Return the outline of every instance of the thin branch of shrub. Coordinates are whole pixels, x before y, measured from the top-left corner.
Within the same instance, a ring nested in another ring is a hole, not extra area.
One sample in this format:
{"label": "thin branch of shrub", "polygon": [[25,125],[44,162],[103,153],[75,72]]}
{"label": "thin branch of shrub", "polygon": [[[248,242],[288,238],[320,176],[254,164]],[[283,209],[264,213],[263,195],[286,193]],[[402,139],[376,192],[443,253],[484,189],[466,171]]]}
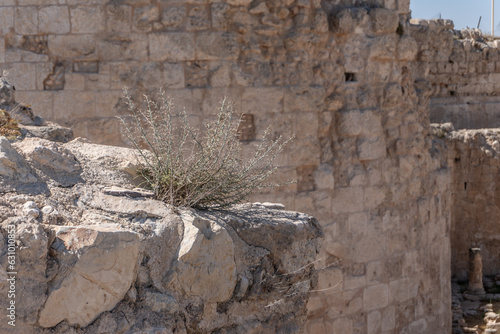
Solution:
{"label": "thin branch of shrub", "polygon": [[215,119],[207,122],[202,132],[191,125],[185,109],[177,112],[170,98],[161,89],[156,97],[157,102],[144,94],[144,108],[139,108],[128,91],[124,89],[125,102],[132,117],[132,123],[120,118],[126,135],[134,147],[143,163],[138,173],[144,178],[146,186],[155,193],[156,198],[174,206],[191,207],[202,209],[220,209],[239,203],[258,189],[284,185],[267,181],[278,170],[274,163],[277,156],[282,152],[284,147],[292,138],[284,140],[281,136],[275,140],[269,140],[270,129],[266,129],[253,154],[249,157],[243,157],[241,153],[242,144],[239,140],[238,128],[241,118],[235,117],[234,105],[225,98],[222,100]]}

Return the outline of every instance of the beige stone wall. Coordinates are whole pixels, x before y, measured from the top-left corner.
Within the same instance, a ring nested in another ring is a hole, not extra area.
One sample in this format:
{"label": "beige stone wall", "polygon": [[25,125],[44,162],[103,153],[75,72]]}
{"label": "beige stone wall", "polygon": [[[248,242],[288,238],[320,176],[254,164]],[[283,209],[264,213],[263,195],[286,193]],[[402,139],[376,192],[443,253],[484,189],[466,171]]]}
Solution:
{"label": "beige stone wall", "polygon": [[283,202],[288,208],[313,214],[321,222],[327,236],[319,260],[319,291],[310,295],[308,333],[443,333],[451,331],[450,254],[449,234],[450,216],[450,177],[429,137],[428,93],[417,79],[414,70],[418,44],[410,34],[408,0],[371,1],[354,7],[352,1],[287,0],[254,2],[246,0],[207,1],[91,0],[39,5],[26,0],[15,4],[3,2],[1,7],[0,67],[9,71],[9,78],[16,84],[17,99],[33,105],[34,111],[47,118],[73,127],[77,136],[85,136],[98,143],[123,144],[116,116],[126,112],[120,99],[122,86],[129,86],[136,97],[162,87],[200,123],[213,113],[219,99],[225,95],[234,101],[238,110],[251,116],[256,133],[272,125],[273,135],[296,136],[282,160],[282,177],[297,179],[297,184],[257,195],[253,200]]}
{"label": "beige stone wall", "polygon": [[498,262],[500,230],[498,226],[499,208],[497,199],[498,177],[498,134],[494,128],[500,128],[500,51],[498,42],[486,42],[477,31],[452,32],[453,24],[448,20],[411,20],[411,35],[418,41],[419,49],[414,70],[415,76],[425,83],[424,88],[431,95],[430,104],[431,121],[438,123],[451,122],[455,129],[473,129],[490,128],[490,130],[461,130],[449,136],[447,167],[452,169],[453,196],[451,234],[452,258],[452,274],[461,279],[466,279],[468,268],[468,248],[477,246],[481,247],[483,256],[483,273],[489,275],[500,274],[500,266]]}
{"label": "beige stone wall", "polygon": [[483,39],[481,33],[473,30],[453,31],[453,23],[449,20],[429,20],[413,19],[411,26],[411,35],[417,39],[419,48],[415,70],[419,78],[425,78],[431,85],[431,121],[436,123],[453,122],[455,129],[472,129],[500,127],[499,97],[500,89],[500,51],[498,42],[493,43]]}
{"label": "beige stone wall", "polygon": [[499,223],[500,211],[499,207],[500,181],[500,129],[483,129],[481,130],[462,130],[453,132],[446,137],[449,152],[448,163],[453,169],[453,202],[451,235],[452,249],[452,272],[458,279],[467,279],[469,266],[469,247],[480,247],[483,261],[483,275],[498,275],[500,271],[499,255],[500,251],[500,230]]}

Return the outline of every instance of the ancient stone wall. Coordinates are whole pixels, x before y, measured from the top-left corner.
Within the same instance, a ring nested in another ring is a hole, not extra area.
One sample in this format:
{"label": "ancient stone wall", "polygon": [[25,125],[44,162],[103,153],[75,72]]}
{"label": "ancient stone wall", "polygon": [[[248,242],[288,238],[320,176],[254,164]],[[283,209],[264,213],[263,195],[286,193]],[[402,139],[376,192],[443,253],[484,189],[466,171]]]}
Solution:
{"label": "ancient stone wall", "polygon": [[129,86],[135,98],[161,87],[200,124],[213,113],[221,97],[228,96],[245,116],[250,135],[248,146],[252,146],[252,134],[261,132],[271,124],[274,136],[295,134],[296,139],[286,150],[280,175],[285,179],[298,179],[297,184],[256,195],[255,200],[284,203],[287,208],[314,214],[322,224],[326,239],[318,259],[318,291],[310,295],[308,333],[438,333],[451,331],[450,270],[450,173],[439,157],[444,154],[429,138],[429,91],[424,81],[419,81],[414,69],[418,46],[408,23],[409,4],[407,0],[372,1],[368,2],[301,0],[251,2],[247,0],[162,2],[149,0],[89,1],[68,1],[68,5],[40,5],[36,2],[6,3],[0,7],[2,21],[0,63],[16,86],[18,101],[32,103],[35,113],[74,128],[75,136],[85,136],[98,143],[123,144],[115,115],[127,115],[120,98],[122,86]]}
{"label": "ancient stone wall", "polygon": [[481,248],[484,275],[498,275],[500,271],[500,264],[498,260],[500,252],[498,219],[500,215],[498,196],[500,181],[500,131],[495,129],[445,131],[438,133],[439,137],[444,138],[448,147],[447,165],[452,168],[453,178],[453,196],[451,237],[452,249],[452,273],[459,279],[464,280],[468,278],[469,262],[469,248],[474,247]]}
{"label": "ancient stone wall", "polygon": [[498,42],[488,42],[478,30],[470,30],[454,31],[452,20],[433,20],[411,19],[411,34],[418,41],[419,49],[415,71],[420,78],[424,78],[432,85],[431,96],[431,121],[437,123],[451,122],[456,129],[471,129],[500,127],[500,112],[498,112],[500,87],[500,51]]}
{"label": "ancient stone wall", "polygon": [[[428,82],[427,89],[430,93],[430,107],[431,121],[437,123],[449,122],[454,126],[446,128],[464,129],[500,128],[499,96],[500,88],[500,49],[497,41],[489,43],[478,30],[453,31],[453,23],[448,20],[417,20],[411,20],[411,34],[418,42],[419,50],[414,71],[416,77]],[[476,246],[481,247],[483,255],[484,273],[488,275],[497,275],[500,271],[498,260],[499,249],[496,241],[500,236],[498,226],[497,179],[498,167],[497,156],[498,144],[496,131],[492,129],[472,131],[463,130],[442,135],[449,139],[448,148],[449,153],[447,166],[452,169],[453,179],[453,196],[451,238],[452,252],[452,274],[461,279],[466,279],[468,267],[468,248]]]}

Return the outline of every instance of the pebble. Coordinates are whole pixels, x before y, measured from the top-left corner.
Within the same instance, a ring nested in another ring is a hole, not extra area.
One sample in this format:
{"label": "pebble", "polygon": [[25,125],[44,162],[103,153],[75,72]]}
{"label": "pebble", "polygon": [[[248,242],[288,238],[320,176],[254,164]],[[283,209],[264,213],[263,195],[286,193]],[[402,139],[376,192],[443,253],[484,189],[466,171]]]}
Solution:
{"label": "pebble", "polygon": [[35,202],[33,201],[27,201],[23,206],[23,210],[25,214],[29,217],[38,218],[40,212]]}
{"label": "pebble", "polygon": [[41,211],[42,211],[43,214],[49,214],[55,209],[51,206],[44,206]]}

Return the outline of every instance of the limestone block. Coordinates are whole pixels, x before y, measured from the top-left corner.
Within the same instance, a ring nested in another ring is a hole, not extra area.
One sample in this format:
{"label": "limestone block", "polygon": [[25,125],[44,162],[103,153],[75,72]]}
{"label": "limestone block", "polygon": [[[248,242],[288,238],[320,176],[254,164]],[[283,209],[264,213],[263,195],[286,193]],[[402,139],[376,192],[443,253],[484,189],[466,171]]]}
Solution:
{"label": "limestone block", "polygon": [[415,59],[419,49],[417,42],[413,37],[404,35],[399,40],[399,42],[397,48],[397,56],[399,60],[406,60],[410,61]]}
{"label": "limestone block", "polygon": [[135,34],[115,33],[107,36],[98,42],[98,47],[100,59],[103,61],[130,60],[147,59],[148,51],[148,40],[143,34]]}
{"label": "limestone block", "polygon": [[59,265],[59,270],[51,284],[47,300],[40,313],[39,324],[43,327],[52,327],[65,319],[71,325],[87,326],[101,313],[113,309],[124,296],[132,284],[138,260],[140,240],[137,234],[133,232],[118,230],[103,224],[98,226],[86,227],[54,227],[55,238],[51,248],[52,255],[56,258]]}
{"label": "limestone block", "polygon": [[[66,122],[78,118],[91,117],[95,115],[95,97],[93,92],[83,91],[84,92],[74,91],[57,91],[54,95],[53,116],[55,121],[59,121]],[[69,106],[71,106],[71,112],[69,112]]]}
{"label": "limestone block", "polygon": [[196,57],[198,60],[233,59],[237,59],[239,55],[240,47],[238,43],[237,36],[235,33],[229,32],[202,32],[196,35]]}
{"label": "limestone block", "polygon": [[36,90],[36,64],[30,63],[11,63],[3,66],[4,70],[8,71],[9,75],[9,80],[15,83],[16,91]]}
{"label": "limestone block", "polygon": [[407,278],[403,278],[398,280],[394,280],[389,283],[389,299],[390,303],[394,303],[395,304],[403,302],[409,299],[410,297],[410,280]]}
{"label": "limestone block", "polygon": [[247,6],[253,1],[251,0],[227,0],[227,2],[229,5],[236,6]]}
{"label": "limestone block", "polygon": [[96,47],[96,41],[93,35],[84,34],[82,35],[49,35],[48,42],[48,48],[51,52],[54,55],[61,59],[70,59],[75,58],[82,55],[91,55],[95,53]]}
{"label": "limestone block", "polygon": [[234,244],[228,232],[216,222],[186,213],[181,216],[184,223],[184,234],[180,246],[177,260],[174,265],[173,273],[169,280],[170,287],[186,296],[197,296],[208,302],[223,302],[231,297],[237,281]]}
{"label": "limestone block", "polygon": [[370,187],[366,187],[364,193],[364,203],[365,209],[373,209],[377,207],[383,203],[386,197],[385,190],[384,188]]}
{"label": "limestone block", "polygon": [[341,58],[344,62],[344,71],[347,73],[357,73],[364,72],[365,65],[367,56],[366,55],[367,41],[365,36],[361,34],[355,34],[349,37],[349,43],[342,46],[342,50],[341,52],[342,58]]}
{"label": "limestone block", "polygon": [[15,33],[22,35],[33,35],[38,33],[37,27],[38,25],[38,18],[37,7],[28,6],[24,7],[15,7]]}
{"label": "limestone block", "polygon": [[403,94],[401,85],[397,83],[390,83],[392,84],[387,84],[384,88],[382,105],[386,107],[392,107],[397,105],[401,103],[402,101]]}
{"label": "limestone block", "polygon": [[382,319],[381,314],[378,310],[376,310],[369,313],[368,312],[367,321],[367,334],[373,334],[378,333],[380,332]]}
{"label": "limestone block", "polygon": [[385,3],[384,7],[390,10],[397,10],[398,5],[397,0],[385,0],[384,5]]}
{"label": "limestone block", "polygon": [[342,111],[338,113],[338,120],[337,127],[339,135],[347,137],[352,136],[356,136],[360,135],[363,129],[364,124],[363,113],[358,110],[350,110],[346,111]]}
{"label": "limestone block", "polygon": [[158,7],[155,5],[146,5],[148,6],[135,7],[133,14],[133,27],[135,31],[148,32],[152,30],[153,26],[152,27],[153,22],[160,20],[160,13]]}
{"label": "limestone block", "polygon": [[418,320],[417,320],[409,324],[409,334],[422,334],[427,333],[427,320],[423,318]]}
{"label": "limestone block", "polygon": [[49,119],[51,115],[52,109],[52,92],[48,91],[16,91],[16,96],[17,100],[22,101],[29,101],[35,114],[37,114],[44,118]]}
{"label": "limestone block", "polygon": [[388,284],[381,284],[377,285],[368,287],[363,290],[363,307],[367,310],[371,310],[385,307],[388,305],[389,297],[388,299],[389,293]]}
{"label": "limestone block", "polygon": [[208,79],[208,84],[209,82],[210,87],[227,87],[231,85],[232,79],[232,66],[231,62],[210,62],[210,75]]}
{"label": "limestone block", "polygon": [[129,32],[131,29],[131,23],[132,13],[131,6],[125,5],[121,5],[114,3],[110,4],[106,6],[107,27],[107,31],[114,32]]}
{"label": "limestone block", "polygon": [[363,188],[359,187],[348,187],[346,188],[339,188],[335,189],[335,195],[332,201],[332,212],[337,213],[350,213],[359,212],[363,210],[363,201],[361,200],[363,197]]}
{"label": "limestone block", "polygon": [[278,112],[278,113],[283,111],[284,95],[283,89],[276,87],[272,88],[247,88],[245,89],[241,98],[242,100],[242,112],[245,113],[257,114],[267,112]]}
{"label": "limestone block", "polygon": [[167,88],[176,89],[185,87],[185,83],[184,70],[182,64],[174,63],[163,63],[162,70],[161,72],[163,76],[163,83],[162,87]]}
{"label": "limestone block", "polygon": [[353,334],[353,321],[351,318],[347,317],[343,317],[341,318],[335,319],[332,323],[332,327],[334,330],[336,332],[348,334]]}
{"label": "limestone block", "polygon": [[161,22],[165,27],[174,29],[181,27],[185,23],[186,15],[186,7],[183,5],[169,5],[164,8],[161,14]]}
{"label": "limestone block", "polygon": [[387,59],[396,59],[396,48],[398,41],[398,35],[392,34],[373,38],[370,42],[370,58]]}
{"label": "limestone block", "polygon": [[358,242],[354,245],[352,243],[349,254],[355,261],[364,262],[374,261],[375,260],[382,257],[384,252],[385,244],[384,245],[385,238],[379,235],[366,235],[366,234],[358,238]]}
{"label": "limestone block", "polygon": [[396,325],[395,306],[389,306],[382,311],[382,320],[381,327],[382,331],[388,331],[394,329]]}
{"label": "limestone block", "polygon": [[284,107],[287,112],[294,111],[298,111],[303,112],[312,111],[316,112],[323,109],[324,103],[325,91],[323,87],[301,87],[299,88],[292,88],[285,90],[284,101]]}
{"label": "limestone block", "polygon": [[156,61],[183,61],[194,60],[195,45],[193,33],[186,33],[176,32],[174,33],[153,33],[148,35],[149,39],[150,55],[151,60]]}
{"label": "limestone block", "polygon": [[[405,14],[410,12],[410,0],[397,0],[398,2],[398,12],[402,14]],[[448,21],[450,20],[445,20]],[[453,29],[452,27],[451,29]]]}
{"label": "limestone block", "polygon": [[187,19],[186,30],[193,31],[202,30],[207,29],[210,25],[209,11],[207,6],[194,6],[189,9],[187,15]]}
{"label": "limestone block", "polygon": [[314,20],[314,30],[317,32],[323,33],[324,32],[328,32],[329,28],[328,19],[326,12],[322,9],[318,9],[315,11]]}
{"label": "limestone block", "polygon": [[386,156],[386,150],[387,150],[384,136],[374,139],[370,139],[366,138],[358,140],[357,145],[358,156],[361,161],[375,160]]}
{"label": "limestone block", "polygon": [[327,332],[325,324],[324,324],[322,319],[315,320],[309,319],[309,320],[306,324],[305,333],[307,334],[320,333],[325,333]]}
{"label": "limestone block", "polygon": [[3,36],[7,34],[10,30],[10,29],[14,27],[14,7],[0,7],[0,22],[2,22],[1,26],[0,27],[0,36]]}
{"label": "limestone block", "polygon": [[332,17],[332,22],[333,32],[338,33],[345,34],[354,33],[356,28],[360,28],[362,29],[366,28],[369,20],[368,11],[364,8],[344,8],[334,13]]}
{"label": "limestone block", "polygon": [[232,12],[231,10],[231,6],[224,2],[220,2],[211,4],[211,19],[212,27],[219,30],[228,30],[232,23],[232,19],[231,16]]}
{"label": "limestone block", "polygon": [[314,173],[314,179],[318,189],[334,189],[334,176],[333,167],[329,164],[324,163],[318,166]]}
{"label": "limestone block", "polygon": [[395,32],[398,26],[399,22],[399,17],[397,12],[395,11],[383,8],[373,8],[369,10],[369,14],[371,21],[371,26],[372,32],[376,34],[383,33],[389,34]]}
{"label": "limestone block", "polygon": [[87,7],[81,6],[77,7],[70,8],[71,32],[79,34],[86,33],[96,33],[102,31],[104,27],[104,14],[99,6],[89,6]]}
{"label": "limestone block", "polygon": [[40,8],[38,15],[38,27],[39,33],[56,34],[65,34],[70,32],[70,27],[69,10],[67,6],[49,6]]}
{"label": "limestone block", "polygon": [[[79,74],[73,73],[65,73],[65,80],[64,89],[69,90],[73,90],[80,91],[85,89],[85,77]],[[52,102],[51,99],[50,102]]]}

